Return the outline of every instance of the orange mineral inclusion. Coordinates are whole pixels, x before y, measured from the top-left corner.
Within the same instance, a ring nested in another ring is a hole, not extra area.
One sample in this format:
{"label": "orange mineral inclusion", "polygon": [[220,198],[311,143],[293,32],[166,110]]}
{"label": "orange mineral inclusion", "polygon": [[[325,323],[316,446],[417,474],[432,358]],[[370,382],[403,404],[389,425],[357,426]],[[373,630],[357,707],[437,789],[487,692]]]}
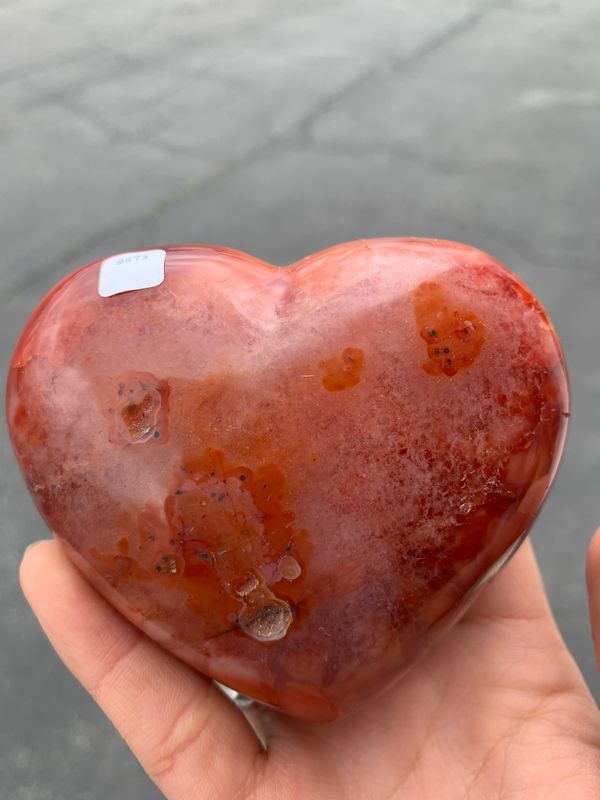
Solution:
{"label": "orange mineral inclusion", "polygon": [[525,535],[548,491],[562,450],[568,413],[568,389],[564,358],[551,322],[531,292],[497,260],[464,244],[415,239],[384,239],[343,244],[281,269],[225,248],[197,245],[166,247],[165,280],[158,286],[102,297],[98,293],[100,262],[92,262],[65,279],[42,300],[17,343],[8,378],[7,412],[14,449],[37,507],[76,564],[114,606],[158,642],[207,675],[297,717],[326,722],[390,685],[460,614],[465,596],[508,558]]}
{"label": "orange mineral inclusion", "polygon": [[470,366],[479,355],[485,339],[484,326],[481,320],[470,310],[456,307],[456,303],[440,283],[425,280],[415,290],[415,314],[421,337],[426,341],[429,360],[422,365],[425,371],[433,375],[454,375],[460,370]]}

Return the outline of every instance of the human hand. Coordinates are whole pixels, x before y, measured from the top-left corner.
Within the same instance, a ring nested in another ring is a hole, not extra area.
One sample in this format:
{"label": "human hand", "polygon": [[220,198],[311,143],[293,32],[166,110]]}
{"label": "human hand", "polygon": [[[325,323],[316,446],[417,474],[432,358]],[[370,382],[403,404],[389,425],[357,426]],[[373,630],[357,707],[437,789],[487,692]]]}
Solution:
{"label": "human hand", "polygon": [[[508,565],[483,591],[459,623],[394,687],[353,715],[323,726],[300,722],[255,705],[249,713],[252,723],[208,680],[159,647],[113,610],[78,573],[57,541],[43,541],[27,552],[20,569],[23,591],[59,656],[111,719],[154,782],[169,800],[485,800],[497,799],[589,800],[600,797],[600,712],[559,633],[546,598],[531,545],[527,541]],[[591,619],[600,661],[600,529],[589,547],[588,574]]]}

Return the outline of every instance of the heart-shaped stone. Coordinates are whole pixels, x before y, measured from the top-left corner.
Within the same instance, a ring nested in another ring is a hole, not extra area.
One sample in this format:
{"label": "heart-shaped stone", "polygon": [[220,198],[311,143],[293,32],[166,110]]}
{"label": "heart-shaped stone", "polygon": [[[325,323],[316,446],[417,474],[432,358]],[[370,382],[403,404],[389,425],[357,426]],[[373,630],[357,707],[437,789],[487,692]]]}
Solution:
{"label": "heart-shaped stone", "polygon": [[140,628],[199,670],[240,691],[299,717],[325,721],[392,682],[434,636],[456,619],[474,590],[516,549],[540,507],[556,469],[566,430],[568,391],[564,360],[556,334],[538,301],[518,279],[492,257],[462,244],[414,239],[358,241],[329,249],[281,269],[232,250],[207,246],[167,246],[164,279],[160,252],[133,254],[85,266],[58,284],[35,310],[18,343],[8,379],[8,416],[14,449],[40,513],[102,595]]}

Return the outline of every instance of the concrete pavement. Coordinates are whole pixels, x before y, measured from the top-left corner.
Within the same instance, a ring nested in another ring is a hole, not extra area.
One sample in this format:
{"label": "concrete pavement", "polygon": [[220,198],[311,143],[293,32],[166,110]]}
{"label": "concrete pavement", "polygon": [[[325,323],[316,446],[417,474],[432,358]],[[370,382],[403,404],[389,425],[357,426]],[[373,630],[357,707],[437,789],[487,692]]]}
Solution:
{"label": "concrete pavement", "polygon": [[[569,444],[558,482],[535,528],[533,536],[553,606],[565,637],[599,698],[587,620],[583,570],[587,542],[600,518],[598,483],[600,463],[600,352],[597,346],[600,293],[600,158],[600,8],[595,0],[423,1],[418,3],[362,0],[217,0],[86,3],[73,0],[0,0],[0,349],[4,367],[21,327],[40,296],[69,269],[111,252],[167,242],[206,241],[234,246],[281,264],[338,241],[376,235],[417,235],[464,240],[492,252],[526,280],[551,313],[565,346],[571,371],[574,407]],[[20,596],[16,580],[18,561],[26,543],[46,533],[21,483],[5,435],[0,442],[0,603],[0,788],[7,800],[138,800],[159,797],[114,731],[53,655]]]}

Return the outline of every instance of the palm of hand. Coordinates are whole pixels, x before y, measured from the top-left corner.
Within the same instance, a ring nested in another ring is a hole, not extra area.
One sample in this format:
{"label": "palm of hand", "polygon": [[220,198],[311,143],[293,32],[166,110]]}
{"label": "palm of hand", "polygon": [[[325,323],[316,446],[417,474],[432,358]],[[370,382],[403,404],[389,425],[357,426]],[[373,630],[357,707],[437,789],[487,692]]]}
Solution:
{"label": "palm of hand", "polygon": [[361,714],[320,729],[280,720],[274,741],[283,764],[301,765],[297,773],[309,775],[310,789],[303,795],[294,794],[291,780],[287,796],[338,798],[445,800],[468,798],[563,798],[593,798],[600,792],[600,720],[594,703],[557,630],[545,599],[529,546],[523,549],[502,575],[486,589],[456,628],[403,680]]}
{"label": "palm of hand", "polygon": [[[507,798],[588,800],[600,796],[600,713],[558,632],[546,600],[529,543],[482,593],[454,630],[392,689],[355,714],[324,727],[301,723],[267,710],[255,709],[250,716],[266,744],[265,750],[239,711],[205,680],[145,639],[100,599],[69,564],[55,542],[34,549],[23,564],[22,579],[25,592],[58,653],[114,721],[142,763],[169,800],[283,800],[351,800],[485,800]],[[85,611],[65,620],[64,609],[83,607]],[[48,571],[48,558],[53,558],[54,573]]]}

